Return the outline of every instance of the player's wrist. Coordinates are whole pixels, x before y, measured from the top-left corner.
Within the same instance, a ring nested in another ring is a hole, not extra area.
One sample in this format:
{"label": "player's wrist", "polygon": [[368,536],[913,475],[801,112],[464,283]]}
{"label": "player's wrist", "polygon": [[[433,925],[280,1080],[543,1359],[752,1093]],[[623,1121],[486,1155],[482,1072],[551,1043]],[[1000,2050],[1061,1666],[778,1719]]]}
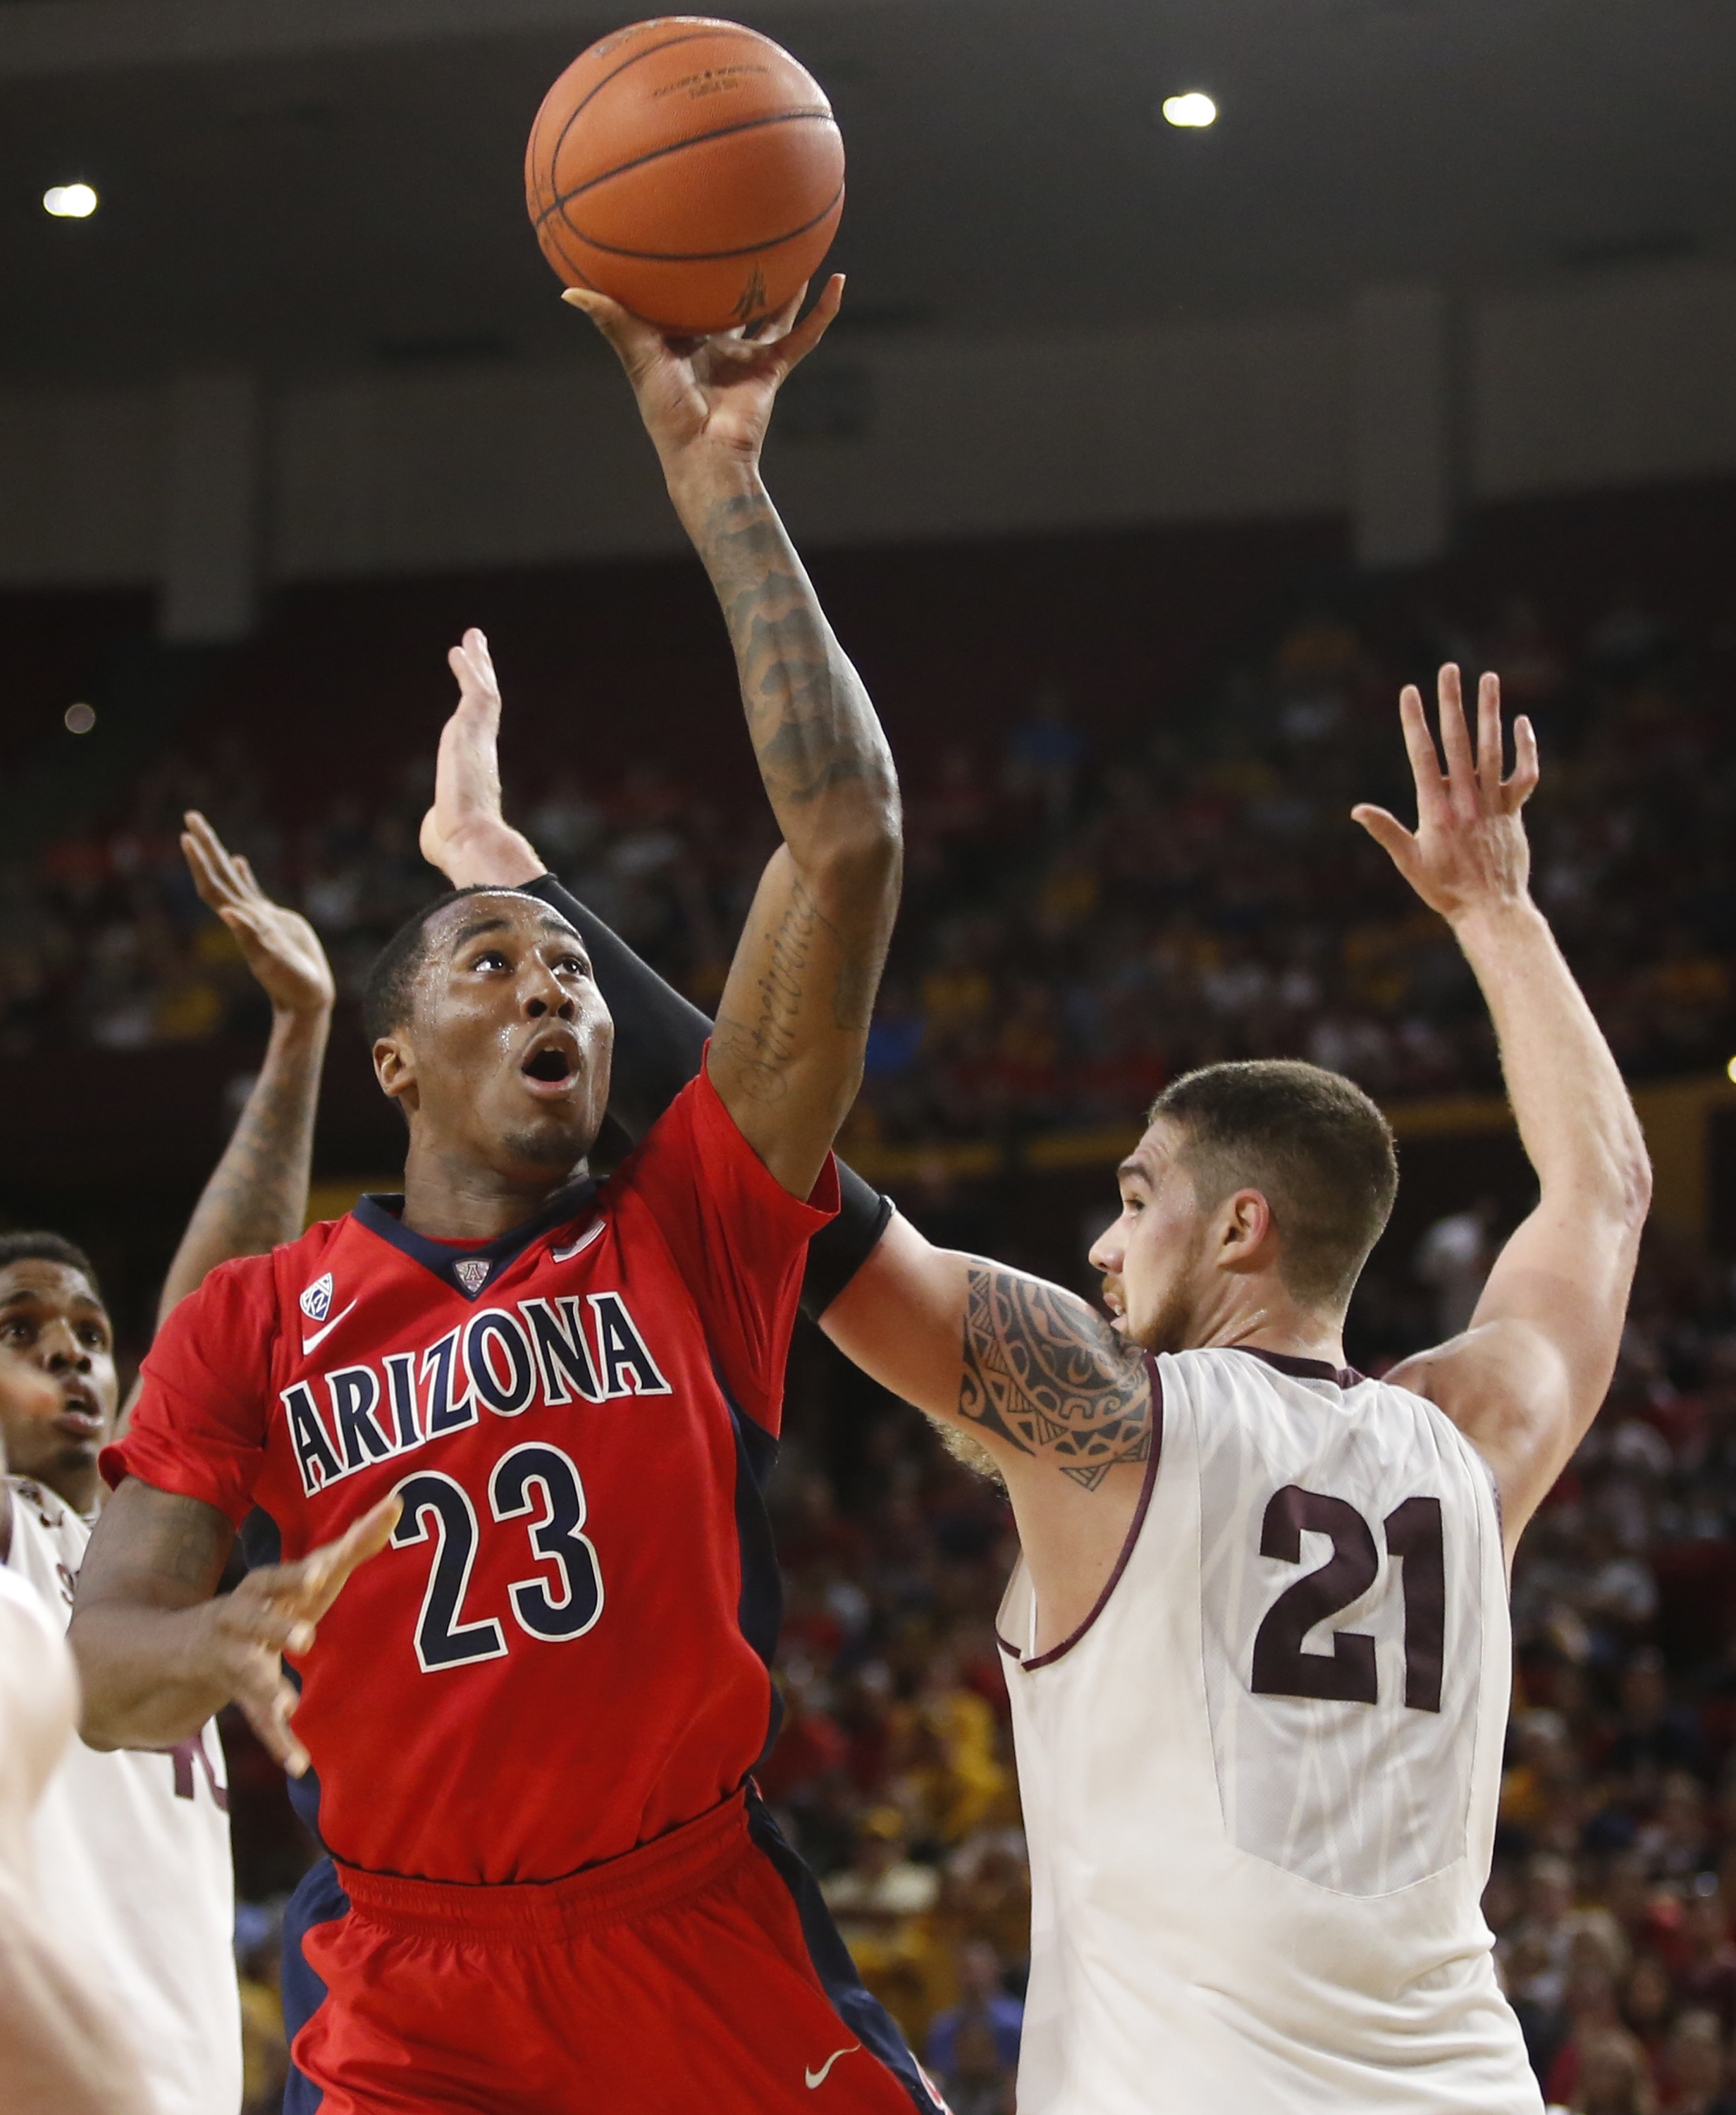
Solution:
{"label": "player's wrist", "polygon": [[329,1027],[335,1007],[335,993],[309,993],[291,998],[272,998],[273,1039],[282,1043],[309,1042],[323,1039]]}
{"label": "player's wrist", "polygon": [[1460,951],[1473,969],[1494,966],[1498,959],[1541,944],[1550,946],[1550,923],[1528,894],[1477,902],[1448,920]]}
{"label": "player's wrist", "polygon": [[474,886],[520,887],[549,870],[529,841],[520,833],[502,822],[468,831],[442,846],[438,865],[455,889]]}
{"label": "player's wrist", "polygon": [[1527,890],[1482,897],[1455,909],[1448,920],[1462,947],[1469,952],[1482,945],[1504,939],[1547,932],[1547,922]]}
{"label": "player's wrist", "polygon": [[720,503],[735,499],[764,499],[767,495],[760,473],[758,447],[748,454],[736,447],[700,443],[664,459],[664,471],[669,495],[689,534],[698,540],[712,512]]}

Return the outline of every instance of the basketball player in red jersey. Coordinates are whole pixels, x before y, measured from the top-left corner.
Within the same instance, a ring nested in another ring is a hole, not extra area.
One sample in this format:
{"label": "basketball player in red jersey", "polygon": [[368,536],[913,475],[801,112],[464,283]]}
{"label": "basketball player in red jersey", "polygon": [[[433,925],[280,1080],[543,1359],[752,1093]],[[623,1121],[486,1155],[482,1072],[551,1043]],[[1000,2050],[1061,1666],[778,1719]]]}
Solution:
{"label": "basketball player in red jersey", "polygon": [[[676,346],[599,299],[593,311],[626,365],[679,512],[724,606],[763,780],[782,831],[732,966],[705,1067],[607,1185],[585,1172],[610,1090],[611,1025],[575,929],[534,897],[488,887],[440,899],[391,942],[370,980],[366,1012],[378,1077],[410,1126],[404,1196],[373,1200],[270,1256],[218,1269],[158,1337],[129,1436],[103,1458],[116,1489],[85,1567],[73,1629],[95,1742],[163,1745],[234,1696],[291,1769],[336,1865],[328,1898],[301,1943],[324,1998],[295,2036],[294,2108],[346,2115],[851,2109],[877,2115],[939,2105],[866,1992],[748,1781],[776,1724],[768,1666],[780,1611],[761,1489],[774,1448],[787,1342],[807,1241],[836,1208],[830,1142],[853,1097],[899,884],[896,778],[868,698],[833,637],[758,475],[758,452],[777,388],[836,312],[836,280],[805,323],[752,343]],[[286,1562],[211,1599],[237,1521],[255,1503],[277,1522]]]}

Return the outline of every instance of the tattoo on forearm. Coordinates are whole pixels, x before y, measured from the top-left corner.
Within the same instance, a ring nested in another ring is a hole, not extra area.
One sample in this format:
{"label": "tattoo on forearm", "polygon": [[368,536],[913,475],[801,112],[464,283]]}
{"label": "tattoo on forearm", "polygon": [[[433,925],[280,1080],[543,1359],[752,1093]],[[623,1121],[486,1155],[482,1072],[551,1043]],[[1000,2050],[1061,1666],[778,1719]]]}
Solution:
{"label": "tattoo on forearm", "polygon": [[[696,539],[721,606],[734,647],[751,736],[767,792],[793,846],[800,832],[800,811],[843,789],[862,803],[896,805],[896,779],[887,746],[861,681],[832,634],[798,558],[766,494],[735,495],[712,507]],[[859,1030],[866,1027],[886,948],[886,923],[877,904],[859,932],[843,932],[806,898],[792,905],[776,940],[774,983],[750,1034],[761,1044],[762,1062],[771,1062],[777,1017],[790,1021],[807,996],[816,927],[825,925],[836,962],[831,1007],[836,1026]]]}
{"label": "tattoo on forearm", "polygon": [[743,1085],[758,1099],[774,1099],[785,1090],[781,1067],[793,1055],[796,1026],[805,994],[808,966],[816,928],[827,923],[798,875],[792,884],[788,902],[771,938],[765,972],[755,988],[758,1003],[753,1018],[747,1021],[720,1016],[714,1034],[741,1064]]}
{"label": "tattoo on forearm", "polygon": [[969,1272],[959,1414],[1025,1453],[1048,1458],[1060,1472],[1091,1491],[1098,1488],[1112,1466],[1148,1459],[1151,1440],[1151,1388],[1142,1352],[1126,1344],[1083,1301],[1059,1288],[1010,1270],[973,1264]]}

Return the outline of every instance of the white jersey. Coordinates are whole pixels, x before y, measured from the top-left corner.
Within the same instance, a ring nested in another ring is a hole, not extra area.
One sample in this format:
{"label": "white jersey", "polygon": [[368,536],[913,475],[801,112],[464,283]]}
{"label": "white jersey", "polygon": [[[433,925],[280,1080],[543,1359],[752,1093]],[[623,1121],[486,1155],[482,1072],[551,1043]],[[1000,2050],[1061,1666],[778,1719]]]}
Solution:
{"label": "white jersey", "polygon": [[30,1817],[71,1736],[76,1706],[76,1681],[63,1637],[31,1588],[0,1564],[0,1897],[13,1904],[33,1904],[38,1890]]}
{"label": "white jersey", "polygon": [[[226,1770],[216,1723],[209,1722],[198,1738],[172,1751],[97,1752],[75,1737],[44,1790],[32,1824],[39,1898],[51,1929],[94,1985],[107,1988],[145,2072],[153,2115],[237,2115],[242,2093],[239,1996],[233,1953],[234,1908]],[[63,1635],[90,1529],[53,1492],[28,1479],[8,1477],[14,1520],[9,1569],[31,1585]]]}
{"label": "white jersey", "polygon": [[1360,2109],[1394,2115],[1537,2115],[1542,2104],[1514,2016],[1499,1990],[1480,1902],[1491,1854],[1511,1670],[1499,1507],[1489,1470],[1445,1415],[1414,1394],[1311,1361],[1217,1349],[1153,1359],[1153,1460],[1120,1566],[1089,1620],[1073,1638],[1038,1658],[1035,1594],[1021,1562],[1001,1613],[1033,1885],[1032,1966],[1019,2080],[1019,2115],[1317,2115]]}

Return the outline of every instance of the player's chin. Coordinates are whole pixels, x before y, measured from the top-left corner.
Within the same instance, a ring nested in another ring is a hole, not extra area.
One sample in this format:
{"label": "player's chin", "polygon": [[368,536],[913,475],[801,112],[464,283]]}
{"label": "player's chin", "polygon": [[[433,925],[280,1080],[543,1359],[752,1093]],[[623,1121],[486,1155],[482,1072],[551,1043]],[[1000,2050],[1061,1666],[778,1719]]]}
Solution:
{"label": "player's chin", "polygon": [[509,1161],[518,1167],[556,1173],[570,1168],[591,1153],[601,1124],[589,1108],[554,1105],[516,1124],[503,1135],[500,1143]]}

